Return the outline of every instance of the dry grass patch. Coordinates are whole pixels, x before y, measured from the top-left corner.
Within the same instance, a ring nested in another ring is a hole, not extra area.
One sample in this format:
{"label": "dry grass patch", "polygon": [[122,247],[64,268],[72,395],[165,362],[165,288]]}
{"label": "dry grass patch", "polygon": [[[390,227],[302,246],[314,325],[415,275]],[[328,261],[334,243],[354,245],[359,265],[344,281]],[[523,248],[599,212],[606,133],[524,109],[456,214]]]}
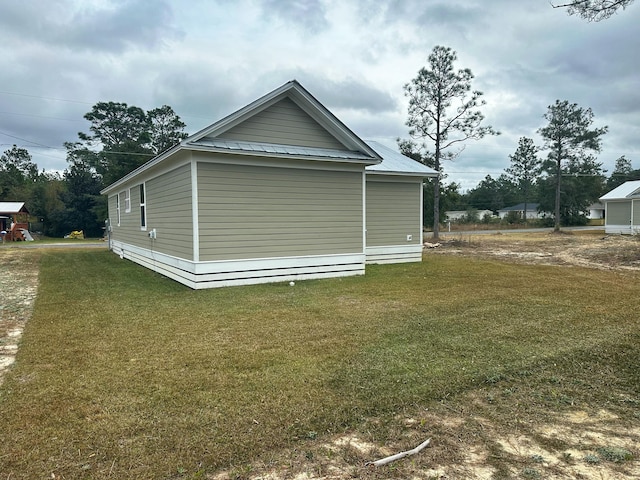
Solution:
{"label": "dry grass patch", "polygon": [[[529,266],[438,254],[417,265],[371,266],[364,277],[298,282],[294,288],[284,284],[194,291],[102,251],[42,252],[41,286],[33,317],[26,327],[17,360],[0,391],[0,478],[204,478],[438,478],[441,474],[467,478],[550,477],[573,463],[614,472],[621,479],[637,470],[638,452],[624,443],[561,439],[575,415],[606,411],[610,416],[602,419],[611,431],[623,428],[633,440],[640,422],[638,396],[640,352],[636,306],[640,285],[635,275],[581,268],[568,269],[545,265]],[[430,436],[434,445],[415,456],[379,469],[364,468],[364,462],[414,447]],[[598,448],[626,448],[632,456],[617,463],[605,459]],[[600,463],[588,464],[572,453],[563,464],[564,452],[598,456]],[[509,450],[508,444],[526,444],[538,452]],[[548,435],[553,424],[559,433]]]}

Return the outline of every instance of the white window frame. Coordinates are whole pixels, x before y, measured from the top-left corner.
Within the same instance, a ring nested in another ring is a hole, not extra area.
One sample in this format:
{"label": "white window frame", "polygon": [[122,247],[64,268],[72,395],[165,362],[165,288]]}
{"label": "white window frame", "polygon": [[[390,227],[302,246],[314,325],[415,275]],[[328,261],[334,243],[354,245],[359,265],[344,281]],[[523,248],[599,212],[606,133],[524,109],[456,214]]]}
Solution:
{"label": "white window frame", "polygon": [[120,199],[120,195],[119,191],[116,195],[116,210],[117,222],[117,226],[120,226],[121,222],[121,214]]}
{"label": "white window frame", "polygon": [[147,230],[147,222],[146,199],[146,188],[144,182],[139,185],[140,201],[140,224],[142,232]]}
{"label": "white window frame", "polygon": [[125,213],[130,213],[131,211],[131,190],[129,187],[124,193],[124,195]]}

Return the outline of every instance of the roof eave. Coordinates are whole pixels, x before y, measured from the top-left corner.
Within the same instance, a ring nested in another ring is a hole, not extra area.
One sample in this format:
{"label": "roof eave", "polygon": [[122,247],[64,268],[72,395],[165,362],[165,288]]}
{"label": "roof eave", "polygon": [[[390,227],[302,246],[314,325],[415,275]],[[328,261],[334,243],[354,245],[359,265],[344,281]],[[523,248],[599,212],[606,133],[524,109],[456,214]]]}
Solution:
{"label": "roof eave", "polygon": [[425,178],[434,178],[439,175],[435,172],[417,172],[395,171],[368,170],[366,170],[366,174],[377,175],[404,176],[418,177]]}
{"label": "roof eave", "polygon": [[101,190],[99,194],[105,194],[113,190],[161,162],[178,151],[184,149],[186,140],[183,141],[153,158],[134,170],[125,175],[115,182]]}
{"label": "roof eave", "polygon": [[318,161],[336,163],[358,164],[367,166],[381,163],[377,159],[347,158],[328,157],[308,155],[285,154],[248,150],[232,150],[218,147],[193,144],[188,146],[188,150],[195,151],[213,153],[217,153],[225,155],[261,157],[262,158],[269,158]]}

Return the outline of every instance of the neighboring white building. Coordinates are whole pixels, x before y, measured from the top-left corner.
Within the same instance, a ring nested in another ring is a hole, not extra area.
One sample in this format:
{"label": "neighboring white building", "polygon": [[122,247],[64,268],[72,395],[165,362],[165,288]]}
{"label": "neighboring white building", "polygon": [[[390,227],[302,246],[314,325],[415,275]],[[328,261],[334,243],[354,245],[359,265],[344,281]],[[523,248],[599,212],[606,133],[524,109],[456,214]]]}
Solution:
{"label": "neighboring white building", "polygon": [[640,233],[640,180],[626,182],[600,197],[600,201],[604,203],[605,211],[605,233],[610,234],[635,234]]}
{"label": "neighboring white building", "polygon": [[[520,218],[524,218],[524,214],[525,204],[521,203],[516,205],[508,207],[498,210],[498,214],[500,219],[504,219],[510,212],[517,212]],[[545,217],[544,213],[538,211],[539,203],[527,203],[526,208],[526,219],[539,219]]]}
{"label": "neighboring white building", "polygon": [[590,219],[605,219],[605,208],[603,204],[598,202],[592,204],[588,207],[588,211],[587,218]]}
{"label": "neighboring white building", "polygon": [[446,219],[453,222],[459,220],[467,216],[471,212],[475,211],[479,220],[482,220],[486,215],[493,216],[493,212],[490,210],[463,210],[461,211],[446,211],[445,213]]}

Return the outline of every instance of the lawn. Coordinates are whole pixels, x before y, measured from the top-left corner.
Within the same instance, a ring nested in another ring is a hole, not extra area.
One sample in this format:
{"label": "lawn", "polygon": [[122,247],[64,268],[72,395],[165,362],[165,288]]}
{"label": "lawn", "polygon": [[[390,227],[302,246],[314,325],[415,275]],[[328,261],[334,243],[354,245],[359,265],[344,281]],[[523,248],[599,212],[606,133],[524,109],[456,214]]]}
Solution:
{"label": "lawn", "polygon": [[[433,453],[376,472],[362,466],[366,458],[355,449],[330,450],[326,442],[342,435],[355,435],[380,448],[392,446],[392,453],[413,447],[432,434],[438,462],[455,462],[460,455],[446,425],[434,426],[419,420],[425,412],[455,411],[494,417],[505,430],[523,428],[525,422],[540,423],[551,413],[605,409],[624,421],[640,425],[640,322],[638,312],[640,275],[579,268],[521,265],[440,255],[419,264],[368,266],[366,276],[279,284],[194,291],[102,250],[41,251],[40,288],[33,314],[26,327],[15,364],[0,387],[0,478],[212,478],[219,471],[232,478],[255,478],[257,466],[282,472],[309,469],[318,476],[328,474],[331,455],[354,465],[349,474],[363,478],[401,478],[437,459]],[[515,464],[495,447],[487,460],[499,479],[514,468],[528,479],[543,467]],[[468,421],[455,435],[483,435]],[[637,464],[638,452],[630,451],[620,470]],[[549,443],[546,448],[561,451],[568,446]]]}

